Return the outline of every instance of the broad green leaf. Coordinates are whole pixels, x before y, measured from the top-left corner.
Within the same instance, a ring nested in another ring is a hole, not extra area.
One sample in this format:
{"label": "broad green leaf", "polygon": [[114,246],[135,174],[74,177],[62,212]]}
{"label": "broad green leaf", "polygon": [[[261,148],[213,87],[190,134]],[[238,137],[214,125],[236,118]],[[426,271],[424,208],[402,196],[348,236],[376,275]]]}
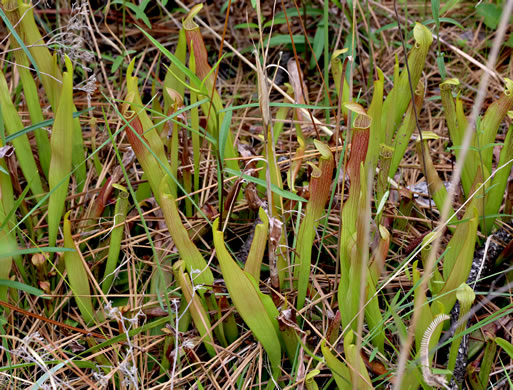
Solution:
{"label": "broad green leaf", "polygon": [[[500,209],[508,181],[509,174],[513,163],[513,126],[510,126],[505,139],[504,145],[501,150],[498,164],[488,193],[486,197],[485,210],[484,215],[489,216],[496,215]],[[487,234],[491,233],[496,218],[486,219]]]}
{"label": "broad green leaf", "polygon": [[[34,158],[28,137],[25,135],[13,140],[13,144],[16,156],[26,181],[30,184],[32,193],[36,196],[43,194],[43,186],[38,171],[37,165]],[[9,135],[13,135],[23,129],[23,123],[11,99],[8,86],[4,75],[0,69],[0,104],[2,107],[2,118],[6,129]]]}
{"label": "broad green leaf", "polygon": [[360,354],[357,350],[356,346],[353,342],[354,335],[352,330],[350,330],[344,338],[344,350],[348,367],[350,367],[350,374],[352,379],[352,383],[357,384],[357,389],[373,389],[372,382],[369,375],[362,358]]}
{"label": "broad green leaf", "polygon": [[214,243],[218,260],[225,283],[231,298],[237,310],[256,338],[260,342],[267,353],[273,369],[273,373],[277,374],[281,361],[281,346],[279,337],[276,331],[278,327],[276,318],[270,318],[258,293],[255,287],[246,274],[233,259],[226,248],[222,232],[218,231],[219,219],[216,219],[213,226]]}
{"label": "broad green leaf", "polygon": [[262,261],[266,247],[268,234],[269,222],[267,215],[261,207],[259,210],[259,215],[261,222],[256,225],[252,243],[251,246],[250,251],[246,260],[244,270],[254,277],[255,280],[260,281],[260,273]]}
{"label": "broad green leaf", "polygon": [[415,88],[418,84],[423,70],[426,63],[426,58],[433,39],[431,32],[422,24],[416,23],[413,33],[415,39],[415,43],[408,56],[408,70],[404,68],[398,79],[394,79],[394,86],[385,100],[383,104],[383,112],[388,114],[382,116],[382,125],[386,132],[387,136],[392,136],[409,104],[411,99],[410,83]]}
{"label": "broad green leaf", "polygon": [[401,161],[404,158],[407,147],[409,146],[411,137],[416,127],[416,119],[415,114],[419,115],[421,110],[424,99],[424,89],[422,84],[420,84],[415,92],[414,101],[409,103],[406,113],[401,125],[397,131],[393,143],[394,150],[389,170],[389,177],[392,178],[394,177]]}
{"label": "broad green leaf", "polygon": [[[104,275],[104,279],[102,283],[102,290],[104,294],[107,294],[114,281],[114,273],[121,257],[119,257],[120,252],[122,239],[123,239],[124,225],[129,205],[128,193],[123,187],[119,192],[114,211],[113,228],[110,234],[110,238],[107,261],[106,260]],[[115,184],[118,187],[122,187]]]}
{"label": "broad green leaf", "polygon": [[477,12],[480,16],[484,18],[484,22],[487,27],[493,30],[497,28],[499,20],[500,20],[502,12],[500,6],[490,3],[485,2],[481,2],[475,7]]}
{"label": "broad green leaf", "polygon": [[457,226],[454,234],[447,246],[448,250],[444,257],[443,276],[445,283],[436,300],[442,304],[447,311],[451,310],[456,300],[456,293],[459,286],[466,281],[472,265],[475,243],[477,238],[478,216],[477,208],[475,206],[479,200],[474,200],[469,206],[464,216],[465,218],[469,218],[468,222]]}
{"label": "broad green leaf", "polygon": [[513,358],[513,346],[511,343],[504,339],[500,337],[496,337],[495,340],[496,343],[509,355],[512,360]]}
{"label": "broad green leaf", "polygon": [[73,132],[73,94],[72,90],[73,86],[73,72],[71,60],[66,56],[66,66],[67,70],[63,75],[63,82],[61,95],[52,129],[51,142],[52,151],[49,172],[49,185],[51,193],[48,206],[49,246],[55,246],[62,216],[65,208],[65,202],[68,192],[68,186],[70,179],[72,164]]}
{"label": "broad green leaf", "polygon": [[76,247],[71,234],[71,224],[69,220],[70,211],[68,211],[64,218],[64,247],[73,250],[64,252],[64,262],[68,276],[69,284],[76,301],[81,314],[85,323],[91,323],[94,318],[94,312],[91,296],[89,282],[89,277],[80,254],[77,252]]}
{"label": "broad green leaf", "polygon": [[181,260],[174,264],[173,269],[175,275],[175,279],[177,280],[185,300],[184,304],[187,305],[193,319],[195,325],[203,340],[204,345],[211,357],[216,356],[216,351],[213,346],[214,344],[212,332],[212,328],[207,311],[201,302],[200,295],[196,293],[195,288],[189,277],[184,271],[184,262]]}
{"label": "broad green leaf", "polygon": [[321,155],[318,166],[313,166],[309,187],[310,193],[310,198],[307,204],[305,215],[301,223],[298,234],[298,241],[296,250],[297,254],[295,262],[294,276],[298,281],[298,295],[296,307],[299,311],[304,306],[310,275],[312,249],[314,242],[316,232],[316,228],[321,218],[325,213],[325,206],[329,198],[330,194],[334,165],[334,159],[329,147],[319,141],[315,140],[315,144]]}
{"label": "broad green leaf", "polygon": [[[164,91],[167,91],[167,88],[170,88],[178,93],[183,101],[186,83],[185,82],[185,73],[181,70],[182,68],[172,62],[170,67],[169,67],[164,80]],[[180,29],[177,46],[175,52],[176,61],[178,61],[182,64],[186,63],[186,54],[187,47],[184,29]],[[167,113],[172,104],[172,100],[168,94],[164,92],[164,112]],[[192,89],[189,93],[193,93]],[[191,73],[194,73],[191,68]]]}
{"label": "broad green leaf", "polygon": [[[188,272],[191,276],[195,284],[212,285],[214,281],[213,275],[205,260],[194,243],[190,238],[183,224],[177,207],[175,198],[170,194],[167,187],[166,178],[163,178],[161,184],[159,195],[160,203],[166,224],[173,240],[178,250]],[[200,294],[203,294],[204,290],[200,289]]]}
{"label": "broad green leaf", "polygon": [[[9,19],[0,6],[0,17],[5,24],[7,28],[21,48],[27,57],[31,62],[37,74],[38,78],[42,78],[37,63],[30,52],[25,44],[11,23]],[[17,12],[14,10],[5,10],[8,12]],[[18,19],[20,15],[16,15]],[[7,4],[3,5],[7,7]],[[17,6],[16,9],[17,11]]]}
{"label": "broad green leaf", "polygon": [[324,340],[321,343],[321,350],[327,365],[331,372],[339,390],[348,390],[352,389],[352,382],[350,372],[346,364],[337,359],[335,356],[326,345]]}

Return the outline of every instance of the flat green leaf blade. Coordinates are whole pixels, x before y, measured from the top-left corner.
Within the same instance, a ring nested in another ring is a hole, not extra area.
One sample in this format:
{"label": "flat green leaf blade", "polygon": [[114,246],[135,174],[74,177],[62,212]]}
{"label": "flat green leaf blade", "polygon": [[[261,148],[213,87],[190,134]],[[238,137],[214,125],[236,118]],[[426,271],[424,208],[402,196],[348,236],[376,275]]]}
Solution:
{"label": "flat green leaf blade", "polygon": [[70,178],[72,163],[73,129],[73,118],[72,65],[70,59],[66,56],[66,64],[67,72],[64,72],[63,77],[62,93],[57,110],[51,136],[51,158],[49,172],[49,176],[50,196],[48,210],[49,240],[49,246],[55,246],[62,215],[65,208],[65,202],[68,191],[68,186]]}
{"label": "flat green leaf blade", "polygon": [[[13,144],[17,159],[27,182],[30,183],[31,190],[34,195],[38,195],[43,194],[43,187],[29,141],[26,135],[13,140]],[[0,104],[2,108],[1,115],[9,136],[19,131],[24,127],[16,108],[11,99],[8,86],[4,74],[0,71]]]}
{"label": "flat green leaf blade", "polygon": [[180,254],[180,257],[184,260],[185,266],[190,275],[194,275],[194,283],[201,284],[212,285],[214,280],[213,275],[205,260],[194,243],[193,243],[181,221],[180,215],[174,198],[169,192],[164,179],[163,178],[161,185],[159,197],[163,215],[172,238]]}
{"label": "flat green leaf blade", "polygon": [[352,389],[352,385],[350,372],[346,364],[337,359],[335,356],[326,345],[324,340],[321,345],[321,350],[325,360],[327,366],[333,374],[333,378],[337,385],[338,389],[343,390],[347,390]]}
{"label": "flat green leaf blade", "polygon": [[214,242],[223,277],[230,296],[241,317],[251,330],[257,339],[262,345],[269,357],[273,369],[279,368],[281,360],[281,347],[279,338],[276,332],[277,325],[276,320],[270,318],[253,284],[239,266],[233,259],[227,249],[226,249],[222,232],[217,230],[219,219],[214,222],[213,230]]}
{"label": "flat green leaf blade", "polygon": [[213,341],[212,329],[208,314],[201,302],[200,295],[195,293],[194,288],[188,275],[184,271],[184,262],[179,260],[173,267],[175,278],[179,284],[192,317],[195,325],[198,331],[203,338],[203,342],[210,356],[216,356],[216,352],[213,346],[214,342]]}
{"label": "flat green leaf blade", "polygon": [[495,340],[496,343],[509,355],[512,360],[513,358],[513,346],[511,343],[504,339],[500,337],[496,337]]}
{"label": "flat green leaf blade", "polygon": [[40,72],[36,62],[32,56],[32,55],[17,32],[16,31],[16,30],[10,22],[9,19],[2,9],[1,7],[0,10],[0,18],[3,20],[9,31],[13,36],[31,62],[39,78],[41,78]]}
{"label": "flat green leaf blade", "polygon": [[72,249],[72,251],[66,251],[64,254],[64,260],[70,286],[81,314],[86,323],[90,323],[94,318],[94,312],[91,297],[88,275],[81,257],[78,252],[72,237],[71,230],[71,224],[69,220],[70,211],[64,216],[64,244],[66,248]]}

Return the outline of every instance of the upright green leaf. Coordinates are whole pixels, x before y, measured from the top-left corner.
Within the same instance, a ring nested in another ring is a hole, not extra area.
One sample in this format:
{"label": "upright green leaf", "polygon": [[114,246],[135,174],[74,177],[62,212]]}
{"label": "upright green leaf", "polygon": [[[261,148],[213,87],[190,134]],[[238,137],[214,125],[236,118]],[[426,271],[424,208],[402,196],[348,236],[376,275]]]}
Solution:
{"label": "upright green leaf", "polygon": [[[183,99],[185,88],[185,74],[181,67],[180,67],[174,62],[172,62],[166,73],[164,81],[164,91],[170,88],[178,93]],[[178,40],[174,56],[178,62],[180,62],[185,68],[186,60],[186,52],[187,48],[184,29],[180,29]],[[170,107],[171,107],[172,101],[168,95],[164,92],[164,112],[167,112]]]}
{"label": "upright green leaf", "polygon": [[[192,8],[187,16],[183,21],[183,27],[185,31],[186,39],[190,53],[194,53],[195,69],[196,74],[201,81],[201,85],[191,79],[191,83],[197,88],[201,90],[203,85],[206,87],[207,93],[211,101],[202,105],[203,114],[208,118],[207,127],[219,144],[219,134],[221,123],[223,123],[224,117],[222,100],[216,88],[213,70],[208,61],[208,53],[199,27],[194,19],[203,7],[203,4],[198,4]],[[226,166],[235,170],[239,170],[238,163],[235,159],[238,155],[233,143],[233,136],[230,130],[227,134],[225,145],[226,147],[225,156],[226,160]]]}
{"label": "upright green leaf", "polygon": [[[23,88],[25,100],[27,104],[31,120],[34,125],[38,124],[44,121],[40,99],[35,81],[30,71],[30,65],[29,58],[39,77],[41,77],[37,63],[24,43],[22,39],[16,33],[16,29],[10,29],[17,38],[11,41],[11,47],[13,51],[21,81]],[[41,167],[46,177],[48,177],[48,172],[50,160],[50,144],[48,134],[45,129],[38,128],[34,132],[38,148],[38,155]],[[12,0],[6,4],[6,14],[11,23],[18,26],[19,32],[24,35],[23,31],[19,25],[20,21],[19,9],[16,0]],[[15,6],[9,9],[13,5]]]}
{"label": "upright green leaf", "polygon": [[350,372],[352,383],[355,384],[358,389],[373,389],[372,382],[369,375],[362,358],[353,342],[354,336],[353,332],[350,330],[344,338],[344,350],[346,357],[347,363],[350,368]]}
{"label": "upright green leaf", "polygon": [[55,246],[56,241],[61,220],[65,207],[65,202],[68,192],[68,186],[70,179],[72,164],[73,122],[73,94],[72,90],[73,72],[71,60],[66,56],[66,71],[63,76],[62,95],[57,110],[54,123],[52,128],[51,143],[51,158],[49,172],[49,177],[50,195],[48,209],[49,241],[49,246]]}
{"label": "upright green leaf", "polygon": [[178,282],[185,300],[184,304],[188,307],[195,325],[203,339],[204,345],[211,357],[216,356],[216,349],[213,347],[214,343],[212,332],[212,328],[208,314],[201,302],[200,295],[195,290],[188,275],[184,271],[184,262],[180,259],[173,267],[175,278]]}
{"label": "upright green leaf", "polygon": [[[0,219],[5,225],[0,231],[0,279],[9,279],[12,263],[12,254],[17,248],[15,232],[10,232],[10,230],[14,224],[14,215],[11,219],[11,223],[5,223],[5,220],[12,210],[14,206],[14,199],[12,186],[10,178],[4,158],[0,156]],[[7,301],[7,286],[0,286],[0,300]],[[0,148],[3,147],[1,139],[0,141]],[[0,116],[0,123],[2,119]]]}
{"label": "upright green leaf", "polygon": [[472,264],[476,239],[477,239],[478,213],[475,204],[480,201],[476,198],[469,206],[463,218],[468,221],[458,224],[454,234],[447,246],[447,251],[444,258],[443,275],[445,282],[436,300],[442,304],[447,313],[451,310],[456,300],[456,295],[458,287],[467,280]]}
{"label": "upright green leaf", "polygon": [[[173,241],[177,248],[188,272],[191,276],[195,284],[213,285],[214,280],[213,275],[205,260],[194,243],[190,238],[183,224],[177,207],[175,198],[170,194],[165,177],[162,181],[160,189],[158,193],[162,210],[166,224],[167,225]],[[203,294],[204,290],[200,290],[200,293]]]}
{"label": "upright green leaf", "polygon": [[501,150],[498,164],[489,190],[486,196],[486,199],[484,215],[486,216],[486,230],[487,234],[490,234],[494,224],[495,218],[488,217],[498,214],[507,186],[509,174],[513,165],[513,125],[510,125],[504,144]]}
{"label": "upright green leaf", "polygon": [[[31,3],[28,3],[23,0],[18,0],[18,12],[21,17],[19,24],[24,41],[26,45],[36,62],[41,74],[41,81],[43,85],[45,93],[54,112],[58,110],[59,103],[64,85],[63,80],[63,76],[59,68],[56,54],[52,55],[49,50],[35,22],[33,7]],[[86,170],[83,142],[82,131],[79,119],[75,117],[73,124],[72,149],[73,147],[72,160],[73,166],[76,170],[76,174],[78,189],[80,192],[86,177]],[[78,111],[72,101],[72,112]]]}
{"label": "upright green leaf", "polygon": [[246,274],[233,259],[226,248],[222,232],[218,230],[219,219],[216,219],[213,226],[214,243],[222,274],[227,288],[231,298],[237,310],[256,338],[260,342],[267,353],[273,369],[273,373],[276,374],[281,362],[281,347],[278,324],[276,318],[270,318],[266,309],[255,287]]}
{"label": "upright green leaf", "polygon": [[260,274],[262,261],[265,251],[269,227],[269,220],[264,210],[260,207],[259,211],[259,215],[261,222],[256,225],[250,250],[246,261],[244,270],[248,273],[253,276],[256,281],[260,281]]}
{"label": "upright green leaf", "polygon": [[94,318],[94,311],[91,296],[89,282],[89,277],[77,248],[73,240],[71,232],[71,224],[69,220],[70,212],[67,212],[64,218],[64,247],[73,250],[69,251],[65,251],[63,256],[68,277],[70,287],[77,303],[78,307],[83,318],[86,323],[91,323]]}
{"label": "upright green leaf", "polygon": [[299,228],[296,260],[296,266],[294,270],[294,275],[298,280],[298,296],[296,306],[299,310],[304,306],[310,273],[312,249],[316,232],[316,228],[325,210],[325,206],[329,198],[331,191],[331,183],[333,174],[334,162],[333,156],[328,146],[314,139],[314,142],[321,155],[318,166],[312,166],[312,175],[310,181],[310,199],[306,207],[305,215]]}
{"label": "upright green leaf", "polygon": [[321,346],[321,350],[327,365],[331,372],[339,390],[349,390],[353,388],[352,383],[351,375],[349,369],[346,364],[338,360],[335,356],[326,345],[324,341],[322,341]]}
{"label": "upright green leaf", "polygon": [[424,89],[423,84],[420,83],[415,91],[414,103],[410,102],[402,123],[396,134],[393,144],[394,146],[394,150],[389,170],[389,177],[393,178],[396,173],[400,163],[404,156],[412,135],[416,127],[416,120],[415,113],[420,116],[420,112],[424,98]]}
{"label": "upright green leaf", "polygon": [[[12,140],[16,156],[26,180],[29,185],[33,194],[38,196],[43,194],[43,186],[39,175],[38,170],[27,135],[25,134]],[[0,96],[1,114],[8,134],[11,135],[19,131],[23,130],[24,126],[13,103],[12,102],[6,80],[0,69]]]}
{"label": "upright green leaf", "polygon": [[500,98],[491,104],[486,111],[480,123],[480,125],[477,131],[483,163],[488,172],[491,172],[492,164],[493,149],[492,145],[496,138],[499,126],[506,116],[507,112],[513,108],[513,80],[506,78],[505,88],[503,93]]}
{"label": "upright green leaf", "polygon": [[102,285],[102,290],[104,294],[107,294],[113,284],[114,278],[114,273],[119,262],[119,255],[121,247],[121,243],[124,230],[124,226],[129,204],[128,193],[125,189],[123,188],[119,192],[114,211],[113,228],[110,234],[109,250],[104,273],[104,279]]}
{"label": "upright green leaf", "polygon": [[413,32],[415,43],[408,56],[409,75],[406,69],[403,70],[398,80],[394,80],[394,86],[385,100],[383,104],[383,112],[388,113],[382,117],[383,126],[386,130],[387,136],[393,135],[401,118],[406,110],[411,99],[410,86],[410,78],[412,87],[416,86],[419,81],[426,62],[426,57],[433,40],[431,32],[422,24],[416,22]]}

